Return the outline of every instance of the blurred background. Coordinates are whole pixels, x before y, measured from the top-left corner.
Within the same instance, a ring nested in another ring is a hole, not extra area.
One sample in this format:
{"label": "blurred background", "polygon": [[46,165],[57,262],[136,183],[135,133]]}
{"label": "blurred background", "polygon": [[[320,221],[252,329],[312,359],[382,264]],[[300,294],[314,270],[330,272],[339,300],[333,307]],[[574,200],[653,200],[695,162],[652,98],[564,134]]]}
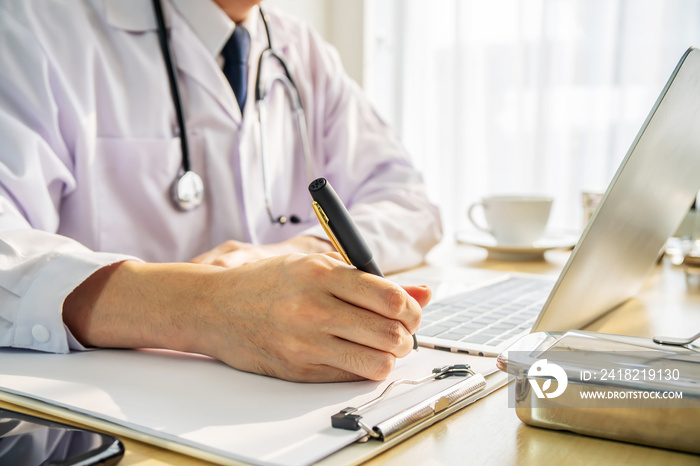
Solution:
{"label": "blurred background", "polygon": [[550,228],[576,230],[582,228],[582,192],[604,191],[681,56],[690,45],[700,45],[700,0],[451,0],[268,0],[264,3],[291,12],[313,25],[339,51],[348,74],[362,86],[380,115],[393,126],[418,167],[424,172],[430,197],[441,206],[447,236],[467,227],[466,208],[485,194],[534,193],[554,196]]}

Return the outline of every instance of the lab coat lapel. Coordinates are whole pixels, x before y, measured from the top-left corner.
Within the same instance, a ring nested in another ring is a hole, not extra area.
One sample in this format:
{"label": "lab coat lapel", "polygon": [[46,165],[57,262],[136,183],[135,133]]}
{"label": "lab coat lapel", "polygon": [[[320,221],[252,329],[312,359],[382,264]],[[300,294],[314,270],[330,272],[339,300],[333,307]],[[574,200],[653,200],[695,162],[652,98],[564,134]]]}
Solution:
{"label": "lab coat lapel", "polygon": [[219,103],[228,114],[233,118],[236,123],[240,124],[242,120],[241,113],[230,85],[213,57],[188,25],[177,15],[171,15],[170,22],[173,31],[171,35],[172,48],[174,52],[177,68],[183,73],[188,75],[204,87]]}
{"label": "lab coat lapel", "polygon": [[[240,124],[242,120],[241,113],[231,87],[218,66],[215,59],[184,20],[169,7],[169,2],[163,2],[165,19],[170,32],[170,46],[177,69],[192,78],[205,88],[213,96],[236,123]],[[116,28],[131,32],[152,32],[157,33],[156,21],[151,2],[142,0],[105,0],[105,17],[109,24]]]}
{"label": "lab coat lapel", "polygon": [[157,25],[153,8],[152,3],[141,0],[105,0],[104,5],[104,12],[106,21],[112,26],[116,28],[132,32],[136,32],[157,31]]}

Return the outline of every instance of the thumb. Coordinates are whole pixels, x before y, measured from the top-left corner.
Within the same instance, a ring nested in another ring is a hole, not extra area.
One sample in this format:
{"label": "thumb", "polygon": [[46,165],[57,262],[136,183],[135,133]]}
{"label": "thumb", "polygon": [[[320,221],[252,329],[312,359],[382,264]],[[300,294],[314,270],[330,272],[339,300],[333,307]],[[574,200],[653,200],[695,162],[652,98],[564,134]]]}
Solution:
{"label": "thumb", "polygon": [[428,286],[422,285],[424,286],[405,286],[403,287],[411,297],[412,297],[418,302],[421,307],[425,307],[429,302],[431,298],[432,294],[431,290]]}

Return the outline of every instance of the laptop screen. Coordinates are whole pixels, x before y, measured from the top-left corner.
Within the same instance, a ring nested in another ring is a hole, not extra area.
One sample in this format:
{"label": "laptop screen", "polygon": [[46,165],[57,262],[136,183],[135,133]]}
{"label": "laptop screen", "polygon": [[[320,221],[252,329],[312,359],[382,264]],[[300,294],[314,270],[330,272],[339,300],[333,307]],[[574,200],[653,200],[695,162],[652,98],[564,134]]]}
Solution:
{"label": "laptop screen", "polygon": [[695,198],[700,187],[700,50],[691,48],[683,56],[660,95],[612,180],[597,209],[584,231],[536,321],[532,331],[564,331],[581,328],[634,295],[638,292],[645,278],[656,263],[668,238],[676,230]]}

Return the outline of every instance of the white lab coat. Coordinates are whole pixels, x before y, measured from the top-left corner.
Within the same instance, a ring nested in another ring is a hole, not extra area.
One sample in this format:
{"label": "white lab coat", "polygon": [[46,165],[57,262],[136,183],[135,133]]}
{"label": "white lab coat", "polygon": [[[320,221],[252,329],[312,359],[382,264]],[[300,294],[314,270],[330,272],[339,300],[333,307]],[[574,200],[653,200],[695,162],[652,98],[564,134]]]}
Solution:
{"label": "white lab coat", "polygon": [[[249,93],[243,119],[230,86],[220,69],[219,51],[235,26],[212,2],[201,0],[163,0],[186,115],[192,168],[203,177],[206,189],[204,206],[186,213],[174,209],[168,193],[181,165],[181,152],[175,115],[150,0],[0,0],[0,251],[0,345],[59,352],[81,347],[63,326],[61,315],[62,300],[80,283],[98,268],[130,257],[148,261],[187,261],[229,239],[258,243],[277,242],[302,233],[325,237],[312,216],[305,165],[299,150],[297,134],[281,89],[276,87],[267,103],[270,182],[274,215],[296,215],[309,220],[298,225],[272,226],[264,206],[260,153],[253,88],[258,56],[268,43],[256,8],[245,24],[251,35]],[[418,264],[442,234],[437,209],[427,201],[420,175],[413,169],[396,137],[375,114],[357,86],[344,73],[336,53],[305,25],[268,7],[269,24],[274,47],[285,57],[305,107],[315,176],[326,176],[343,199],[382,267],[389,271]],[[263,77],[279,71],[274,60],[264,63]]]}

